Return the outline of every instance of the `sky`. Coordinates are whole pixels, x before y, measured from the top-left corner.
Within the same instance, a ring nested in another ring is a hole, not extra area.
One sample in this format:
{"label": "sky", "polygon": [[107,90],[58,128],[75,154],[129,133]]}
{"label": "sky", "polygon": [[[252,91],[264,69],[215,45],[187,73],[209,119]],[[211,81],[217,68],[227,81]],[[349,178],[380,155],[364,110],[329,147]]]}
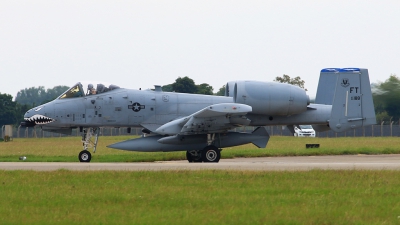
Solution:
{"label": "sky", "polygon": [[312,98],[316,95],[320,69],[333,67],[337,68],[356,67],[369,69],[370,82],[385,81],[392,74],[400,74],[400,0],[367,1],[363,0],[258,0],[134,0],[130,1],[72,0],[65,1],[53,0],[0,0],[0,93],[6,93],[15,97],[18,91],[25,88],[43,86],[50,88],[59,85],[71,86],[80,81],[94,80],[112,83],[124,88],[147,89],[157,85],[171,84],[179,77],[189,76],[196,84],[207,83],[213,86],[215,92],[229,81],[240,80],[272,81],[278,76],[286,74],[292,77],[300,76],[304,80],[308,95]]}

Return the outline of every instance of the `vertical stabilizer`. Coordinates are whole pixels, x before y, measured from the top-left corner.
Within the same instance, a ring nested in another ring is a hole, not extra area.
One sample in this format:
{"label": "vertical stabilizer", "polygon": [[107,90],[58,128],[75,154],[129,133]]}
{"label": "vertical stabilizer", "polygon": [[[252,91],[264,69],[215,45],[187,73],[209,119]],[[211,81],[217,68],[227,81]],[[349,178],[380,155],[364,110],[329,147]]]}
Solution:
{"label": "vertical stabilizer", "polygon": [[336,83],[338,74],[338,68],[327,68],[321,70],[318,86],[316,96],[315,103],[318,104],[332,105],[336,87]]}
{"label": "vertical stabilizer", "polygon": [[362,100],[361,98],[362,103],[361,103],[364,121],[363,119],[363,126],[372,125],[376,124],[376,118],[374,105],[372,95],[371,87],[369,77],[368,69],[360,69],[361,75],[361,82]]}
{"label": "vertical stabilizer", "polygon": [[376,121],[368,72],[368,69],[350,68],[330,68],[321,70],[320,80],[317,92],[316,101],[317,104],[332,104],[332,110],[329,122],[329,127],[336,132],[340,132],[359,127],[376,124]]}

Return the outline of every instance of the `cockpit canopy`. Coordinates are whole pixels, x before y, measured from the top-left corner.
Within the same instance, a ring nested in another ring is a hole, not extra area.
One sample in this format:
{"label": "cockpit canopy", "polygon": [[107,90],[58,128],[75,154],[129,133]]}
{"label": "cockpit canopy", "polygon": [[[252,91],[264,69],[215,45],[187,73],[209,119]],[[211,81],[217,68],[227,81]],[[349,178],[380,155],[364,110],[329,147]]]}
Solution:
{"label": "cockpit canopy", "polygon": [[[73,86],[58,97],[58,99],[73,98],[99,94],[121,88],[119,86],[111,84],[109,85],[105,83],[89,82],[79,82]],[[85,86],[86,88],[86,92],[84,91]]]}

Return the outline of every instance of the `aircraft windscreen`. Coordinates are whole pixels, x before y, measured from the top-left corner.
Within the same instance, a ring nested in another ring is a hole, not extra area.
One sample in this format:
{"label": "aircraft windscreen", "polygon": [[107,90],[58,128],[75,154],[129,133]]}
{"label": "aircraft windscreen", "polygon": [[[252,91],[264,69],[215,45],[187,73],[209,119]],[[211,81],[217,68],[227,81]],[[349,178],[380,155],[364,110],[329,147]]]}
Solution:
{"label": "aircraft windscreen", "polygon": [[59,99],[72,98],[80,97],[84,96],[83,89],[82,90],[82,85],[79,83],[69,89],[60,96]]}

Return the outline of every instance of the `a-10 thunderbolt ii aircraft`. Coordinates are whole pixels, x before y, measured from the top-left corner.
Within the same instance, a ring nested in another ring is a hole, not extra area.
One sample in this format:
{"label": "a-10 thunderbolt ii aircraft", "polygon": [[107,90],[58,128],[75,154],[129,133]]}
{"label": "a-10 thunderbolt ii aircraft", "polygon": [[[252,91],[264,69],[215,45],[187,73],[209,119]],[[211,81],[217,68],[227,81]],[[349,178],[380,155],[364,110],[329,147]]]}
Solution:
{"label": "a-10 thunderbolt ii aircraft", "polygon": [[[222,148],[250,143],[262,148],[266,147],[269,136],[264,126],[277,125],[286,125],[293,132],[293,125],[311,124],[315,130],[320,132],[330,130],[340,132],[376,123],[369,78],[367,69],[351,68],[330,68],[321,70],[315,104],[311,104],[305,90],[295,86],[283,83],[251,81],[233,81],[227,83],[225,96],[216,96],[167,92],[163,92],[160,86],[156,86],[155,90],[136,90],[126,89],[113,85],[108,86],[97,84],[95,93],[90,92],[93,85],[88,85],[88,90],[79,82],[56,99],[27,111],[22,126],[39,126],[45,131],[70,134],[73,129],[79,129],[82,134],[83,150],[79,154],[79,161],[84,162],[91,162],[90,148],[96,149],[100,127],[127,127],[129,133],[132,127],[141,127],[143,133],[142,137],[113,144],[107,147],[123,150],[149,152],[166,151],[185,151],[188,162],[216,162],[220,160]],[[258,127],[251,133],[233,132],[233,127],[251,126]]]}

